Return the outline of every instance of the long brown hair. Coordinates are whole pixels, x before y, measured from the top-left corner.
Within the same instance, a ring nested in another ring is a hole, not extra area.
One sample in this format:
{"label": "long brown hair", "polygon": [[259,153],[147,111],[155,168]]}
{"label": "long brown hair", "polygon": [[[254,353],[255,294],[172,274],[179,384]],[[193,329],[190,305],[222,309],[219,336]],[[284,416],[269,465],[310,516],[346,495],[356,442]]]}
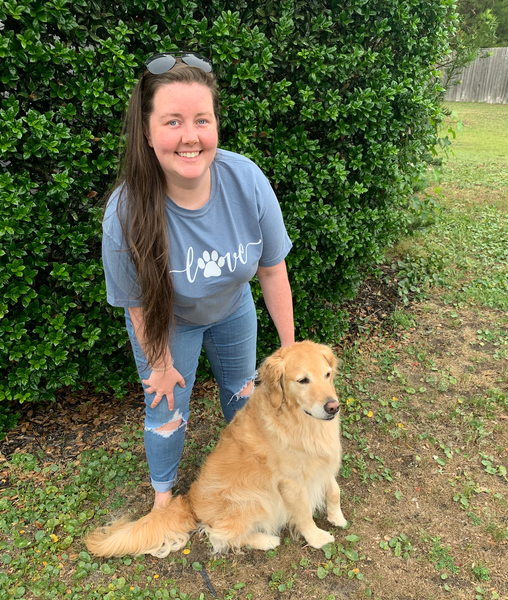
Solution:
{"label": "long brown hair", "polygon": [[206,86],[211,92],[214,112],[218,127],[220,107],[218,90],[212,74],[178,61],[169,72],[158,75],[145,71],[133,90],[122,131],[122,147],[119,174],[115,187],[120,189],[117,212],[120,220],[124,237],[127,242],[130,258],[135,264],[143,308],[145,351],[149,364],[154,366],[163,355],[169,344],[173,320],[174,288],[170,268],[170,244],[165,205],[167,190],[166,178],[153,149],[149,146],[144,132],[149,131],[149,119],[153,109],[153,98],[159,87],[173,83],[196,83]]}

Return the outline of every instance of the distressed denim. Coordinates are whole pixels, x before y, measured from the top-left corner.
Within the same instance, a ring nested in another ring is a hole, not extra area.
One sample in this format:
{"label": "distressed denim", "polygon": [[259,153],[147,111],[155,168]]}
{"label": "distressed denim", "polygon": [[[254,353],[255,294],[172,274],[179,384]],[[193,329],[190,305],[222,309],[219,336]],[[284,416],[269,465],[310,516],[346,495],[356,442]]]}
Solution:
{"label": "distressed denim", "polygon": [[[221,408],[228,423],[246,402],[249,396],[240,396],[239,393],[247,383],[255,379],[257,328],[256,312],[250,288],[248,285],[241,304],[234,313],[218,322],[207,325],[190,325],[177,322],[170,341],[171,354],[175,367],[184,378],[186,387],[182,389],[177,383],[174,389],[174,408],[170,412],[165,395],[155,409],[150,407],[155,395],[145,393],[145,426],[144,439],[152,486],[156,491],[165,492],[172,488],[176,481],[177,470],[184,445],[185,431],[189,416],[189,403],[201,349],[204,349],[219,388]],[[140,379],[148,379],[151,373],[147,360],[135,336],[129,313],[126,308],[126,324],[138,370]],[[155,430],[168,423],[182,419],[182,423],[176,430],[159,432]]]}

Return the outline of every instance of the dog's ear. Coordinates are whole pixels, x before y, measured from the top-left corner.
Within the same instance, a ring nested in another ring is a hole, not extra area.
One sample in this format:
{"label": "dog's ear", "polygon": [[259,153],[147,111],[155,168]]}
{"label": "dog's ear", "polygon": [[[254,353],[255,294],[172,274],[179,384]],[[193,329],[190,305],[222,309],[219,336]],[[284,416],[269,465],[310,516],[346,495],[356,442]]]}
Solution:
{"label": "dog's ear", "polygon": [[333,352],[330,348],[326,346],[322,346],[322,352],[329,365],[331,366],[334,372],[335,372],[336,368],[337,360]]}
{"label": "dog's ear", "polygon": [[278,408],[282,405],[284,398],[284,362],[282,354],[279,350],[265,360],[259,368],[259,376],[263,384],[265,384],[269,389],[270,402],[273,408]]}

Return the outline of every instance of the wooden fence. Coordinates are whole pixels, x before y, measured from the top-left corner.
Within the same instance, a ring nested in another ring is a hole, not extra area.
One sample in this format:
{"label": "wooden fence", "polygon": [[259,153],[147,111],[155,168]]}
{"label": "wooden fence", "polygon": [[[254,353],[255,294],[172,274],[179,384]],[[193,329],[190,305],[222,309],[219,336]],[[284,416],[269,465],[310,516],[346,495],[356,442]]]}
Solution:
{"label": "wooden fence", "polygon": [[478,59],[465,68],[457,78],[461,82],[456,85],[450,83],[445,96],[445,101],[476,102],[495,103],[504,104],[508,103],[508,48],[492,48],[486,50],[491,56]]}

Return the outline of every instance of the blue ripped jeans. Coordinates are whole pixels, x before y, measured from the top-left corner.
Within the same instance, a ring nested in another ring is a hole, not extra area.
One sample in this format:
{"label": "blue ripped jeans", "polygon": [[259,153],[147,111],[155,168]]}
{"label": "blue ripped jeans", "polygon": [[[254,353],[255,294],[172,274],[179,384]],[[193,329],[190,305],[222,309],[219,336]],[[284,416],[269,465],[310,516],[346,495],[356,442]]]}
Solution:
{"label": "blue ripped jeans", "polygon": [[[249,285],[240,306],[234,313],[220,321],[207,325],[194,325],[176,324],[170,341],[171,353],[175,367],[183,377],[187,386],[183,389],[176,383],[174,390],[174,408],[170,412],[165,395],[155,409],[150,407],[155,395],[145,393],[146,406],[144,439],[152,486],[159,492],[169,491],[175,484],[177,471],[184,445],[185,431],[189,415],[189,403],[201,349],[204,349],[219,388],[222,411],[227,421],[231,421],[235,413],[246,403],[248,396],[239,396],[239,392],[255,377],[257,329],[256,312]],[[140,379],[148,379],[151,371],[147,366],[147,361],[137,341],[129,314],[126,308],[126,323]],[[168,423],[179,419],[183,422],[176,430],[159,432],[155,430]]]}

